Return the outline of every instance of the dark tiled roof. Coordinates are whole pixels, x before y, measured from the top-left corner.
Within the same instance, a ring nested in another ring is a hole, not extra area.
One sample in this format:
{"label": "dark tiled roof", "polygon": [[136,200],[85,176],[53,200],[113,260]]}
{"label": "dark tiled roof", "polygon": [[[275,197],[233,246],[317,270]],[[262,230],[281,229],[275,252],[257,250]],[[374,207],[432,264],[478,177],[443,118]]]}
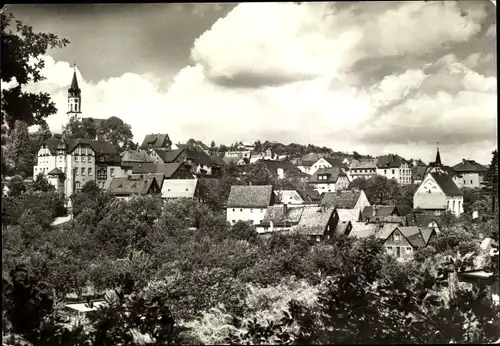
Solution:
{"label": "dark tiled roof", "polygon": [[168,150],[161,148],[155,148],[154,150],[159,157],[166,163],[170,163],[174,162],[177,157],[182,153],[184,149]]}
{"label": "dark tiled roof", "polygon": [[297,192],[304,201],[306,203],[319,203],[321,200],[321,196],[319,192],[315,190],[309,189],[305,190],[297,190]]}
{"label": "dark tiled roof", "polygon": [[439,221],[437,217],[426,214],[409,214],[411,215],[407,215],[406,219],[409,226],[415,226],[423,228],[427,228],[433,221],[437,224],[439,229]]}
{"label": "dark tiled roof", "polygon": [[342,164],[342,160],[333,158],[329,158],[325,157],[324,160],[328,162],[328,163],[332,165],[332,167],[347,167],[347,165],[343,163]]}
{"label": "dark tiled roof", "polygon": [[[311,183],[336,183],[339,177],[342,176],[346,176],[346,174],[338,167],[332,167],[330,168],[319,168],[311,177],[309,181]],[[325,180],[320,180],[319,177],[321,175],[328,175],[328,178]]]}
{"label": "dark tiled roof", "polygon": [[451,197],[454,196],[461,196],[463,195],[461,191],[449,175],[444,173],[432,172],[434,173],[430,173],[431,175],[442,190],[446,195]]}
{"label": "dark tiled roof", "polygon": [[142,195],[147,194],[155,180],[155,176],[147,176],[141,179],[136,177],[131,179],[127,177],[113,178],[110,183],[108,190],[111,193],[115,195],[125,195],[138,194]]}
{"label": "dark tiled roof", "polygon": [[383,155],[378,157],[377,167],[381,168],[399,168],[405,162],[407,161],[398,155],[391,154],[389,155]]}
{"label": "dark tiled roof", "polygon": [[310,167],[317,161],[311,160],[300,160],[300,161],[297,165],[299,166]]}
{"label": "dark tiled roof", "polygon": [[422,237],[424,241],[425,245],[427,245],[428,244],[431,237],[434,232],[435,232],[433,228],[425,227],[421,227],[420,229]]}
{"label": "dark tiled roof", "polygon": [[469,172],[483,172],[487,171],[487,167],[484,166],[480,164],[473,160],[469,160],[463,159],[462,162],[452,167],[457,172],[464,172],[462,173]]}
{"label": "dark tiled roof", "polygon": [[225,161],[219,156],[214,155],[210,157],[210,159],[212,163],[212,165],[217,166],[225,166],[227,165]]}
{"label": "dark tiled roof", "polygon": [[302,234],[311,236],[324,235],[327,226],[334,212],[334,208],[326,208],[311,206],[303,206],[303,211],[298,224],[291,227],[291,230]]}
{"label": "dark tiled roof", "polygon": [[170,144],[171,142],[169,138],[168,134],[148,134],[150,135],[146,135],[144,140],[140,147],[140,149],[148,149],[159,148],[164,147],[165,143]]}
{"label": "dark tiled roof", "polygon": [[353,209],[361,195],[361,191],[343,191],[339,194],[336,192],[327,192],[323,197],[320,204],[323,206],[334,207],[338,209]]}
{"label": "dark tiled roof", "polygon": [[95,151],[96,155],[105,154],[116,154],[119,152],[116,148],[112,143],[105,141],[88,140],[71,138],[61,139],[54,138],[50,138],[43,143],[47,146],[52,155],[55,155],[57,148],[61,146],[66,148],[66,153],[72,153],[79,144],[87,144]]}
{"label": "dark tiled roof", "polygon": [[285,206],[283,205],[268,206],[262,222],[263,225],[270,225],[271,220],[275,226],[282,226],[287,225],[291,226],[298,223],[301,217],[303,211],[303,207],[287,207],[285,216]]}
{"label": "dark tiled roof", "polygon": [[131,165],[133,174],[161,173],[168,179],[184,164],[181,163],[157,164],[153,163],[135,163]]}
{"label": "dark tiled roof", "polygon": [[46,174],[50,175],[64,175],[64,174],[60,169],[56,168],[53,169]]}
{"label": "dark tiled roof", "polygon": [[423,179],[425,176],[427,169],[427,167],[425,166],[417,166],[411,168],[412,175],[412,179],[415,180],[423,180]]}
{"label": "dark tiled roof", "polygon": [[408,226],[410,227],[398,227],[398,229],[403,235],[410,243],[413,247],[423,247],[427,244],[424,241],[420,228],[412,226]]}
{"label": "dark tiled roof", "polygon": [[232,207],[251,208],[267,208],[270,204],[272,196],[273,190],[272,185],[248,186],[240,186],[232,185],[231,188],[228,200],[227,206],[228,208]]}
{"label": "dark tiled roof", "polygon": [[[363,209],[362,213],[363,219],[369,219],[375,217],[385,217],[393,215],[393,213],[397,212],[396,206],[392,205],[374,205],[372,206],[368,206]],[[375,210],[375,214],[374,216],[374,212]]]}

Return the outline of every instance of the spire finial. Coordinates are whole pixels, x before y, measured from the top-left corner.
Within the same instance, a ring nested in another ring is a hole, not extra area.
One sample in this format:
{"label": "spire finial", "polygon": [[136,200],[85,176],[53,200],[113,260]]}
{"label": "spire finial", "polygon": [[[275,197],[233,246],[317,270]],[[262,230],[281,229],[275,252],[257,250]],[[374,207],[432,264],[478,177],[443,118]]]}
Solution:
{"label": "spire finial", "polygon": [[437,149],[439,152],[439,139],[437,142]]}
{"label": "spire finial", "polygon": [[76,69],[77,65],[75,60],[73,65],[74,69],[75,73],[76,71]]}

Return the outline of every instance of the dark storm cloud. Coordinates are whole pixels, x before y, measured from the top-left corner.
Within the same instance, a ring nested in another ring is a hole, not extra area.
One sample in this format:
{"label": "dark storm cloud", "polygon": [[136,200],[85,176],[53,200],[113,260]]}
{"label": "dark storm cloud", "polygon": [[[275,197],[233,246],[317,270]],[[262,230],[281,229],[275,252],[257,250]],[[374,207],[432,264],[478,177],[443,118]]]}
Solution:
{"label": "dark storm cloud", "polygon": [[185,66],[188,60],[193,42],[219,18],[226,15],[234,6],[233,4],[213,5],[206,4],[205,7],[212,6],[214,10],[204,10],[200,17],[199,4],[166,4],[80,4],[12,5],[9,9],[17,19],[23,20],[27,24],[32,25],[35,31],[52,32],[70,40],[71,44],[63,49],[59,49],[49,52],[55,59],[71,62],[76,61],[80,69],[87,79],[97,81],[105,78],[119,76],[126,72],[137,73],[171,74],[173,70],[179,70]]}
{"label": "dark storm cloud", "polygon": [[310,80],[318,76],[314,75],[299,74],[289,75],[277,73],[263,74],[257,74],[250,71],[245,72],[239,72],[229,77],[225,76],[218,76],[210,75],[210,73],[206,73],[206,77],[213,83],[219,86],[232,89],[233,88],[253,89],[274,86],[280,86],[300,81]]}

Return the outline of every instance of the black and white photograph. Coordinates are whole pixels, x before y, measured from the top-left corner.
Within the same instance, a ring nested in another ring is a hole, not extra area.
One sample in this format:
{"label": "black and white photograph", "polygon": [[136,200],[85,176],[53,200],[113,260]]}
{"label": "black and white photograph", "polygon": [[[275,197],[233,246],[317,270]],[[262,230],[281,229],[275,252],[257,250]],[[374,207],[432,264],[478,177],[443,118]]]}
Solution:
{"label": "black and white photograph", "polygon": [[496,0],[422,1],[390,1],[191,3],[21,3],[1,5],[2,346],[264,345],[353,344],[500,344],[497,59]]}

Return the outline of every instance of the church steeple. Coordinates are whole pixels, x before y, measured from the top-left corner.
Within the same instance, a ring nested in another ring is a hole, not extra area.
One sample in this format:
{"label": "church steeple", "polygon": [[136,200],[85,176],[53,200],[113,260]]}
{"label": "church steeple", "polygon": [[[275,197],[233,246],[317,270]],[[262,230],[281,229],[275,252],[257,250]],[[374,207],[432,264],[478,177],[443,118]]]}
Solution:
{"label": "church steeple", "polygon": [[437,141],[437,150],[435,162],[435,166],[440,167],[438,166],[442,166],[441,158],[440,156],[439,145],[439,141]]}
{"label": "church steeple", "polygon": [[81,113],[81,91],[78,85],[76,70],[76,63],[74,63],[74,71],[72,80],[70,88],[68,90],[68,112],[67,112],[69,119],[75,115],[79,116]]}

